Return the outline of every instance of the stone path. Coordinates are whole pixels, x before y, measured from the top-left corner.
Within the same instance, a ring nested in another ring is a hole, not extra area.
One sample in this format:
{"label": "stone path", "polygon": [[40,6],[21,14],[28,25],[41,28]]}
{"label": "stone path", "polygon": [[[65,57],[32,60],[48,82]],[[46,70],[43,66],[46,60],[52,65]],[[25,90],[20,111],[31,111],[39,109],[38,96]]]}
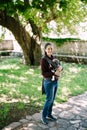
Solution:
{"label": "stone path", "polygon": [[53,109],[53,114],[58,117],[58,120],[55,122],[49,121],[49,124],[47,125],[43,125],[41,122],[41,113],[37,113],[31,116],[26,116],[26,119],[22,119],[18,121],[20,122],[14,122],[1,130],[87,130],[87,92],[84,93],[84,94],[77,96],[75,96],[69,99],[68,102],[61,104],[57,104]]}

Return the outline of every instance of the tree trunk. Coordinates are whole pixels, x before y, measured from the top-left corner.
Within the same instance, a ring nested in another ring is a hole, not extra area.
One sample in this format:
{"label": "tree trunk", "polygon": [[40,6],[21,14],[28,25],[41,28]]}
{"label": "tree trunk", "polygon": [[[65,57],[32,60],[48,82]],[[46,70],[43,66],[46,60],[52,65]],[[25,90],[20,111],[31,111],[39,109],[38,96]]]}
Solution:
{"label": "tree trunk", "polygon": [[41,52],[40,46],[41,45],[37,44],[36,40],[32,37],[31,38],[29,34],[25,29],[19,22],[20,21],[15,20],[13,17],[7,16],[5,12],[0,11],[0,26],[1,24],[4,28],[5,27],[10,30],[13,34],[16,40],[17,40],[23,51],[24,56],[25,60],[25,62],[28,66],[29,64],[32,65],[38,64],[40,63],[39,60],[40,62]]}

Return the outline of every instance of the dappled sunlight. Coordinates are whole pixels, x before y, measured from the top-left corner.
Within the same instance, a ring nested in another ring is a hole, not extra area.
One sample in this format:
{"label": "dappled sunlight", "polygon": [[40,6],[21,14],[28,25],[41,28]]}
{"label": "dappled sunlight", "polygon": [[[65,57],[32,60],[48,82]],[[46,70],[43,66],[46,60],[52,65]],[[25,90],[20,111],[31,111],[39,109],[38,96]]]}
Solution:
{"label": "dappled sunlight", "polygon": [[38,101],[40,97],[38,97],[34,98],[36,97],[32,95],[31,98],[32,101],[35,102],[35,105],[42,105],[40,101],[39,103]]}
{"label": "dappled sunlight", "polygon": [[29,100],[29,96],[25,96],[25,97],[22,101],[25,103],[29,103],[30,101]]}
{"label": "dappled sunlight", "polygon": [[17,70],[21,68],[20,67],[16,65],[11,65],[11,69]]}
{"label": "dappled sunlight", "polygon": [[22,76],[19,76],[19,77],[15,75],[11,74],[9,75],[7,75],[9,79],[13,79],[18,80],[24,83],[26,83],[27,82],[27,78]]}
{"label": "dappled sunlight", "polygon": [[7,83],[5,84],[4,82],[2,85],[1,83],[1,88],[0,92],[4,93],[0,95],[2,98],[3,96],[3,94],[7,93],[7,96],[11,98],[14,96],[16,96],[16,97],[20,95],[19,91],[17,89],[16,91],[17,87],[16,83]]}
{"label": "dappled sunlight", "polygon": [[11,69],[18,70],[20,67],[14,64],[12,65],[8,64],[10,65],[4,65],[0,66],[0,69],[9,69],[7,70]]}
{"label": "dappled sunlight", "polygon": [[65,87],[62,88],[61,93],[62,96],[68,96],[70,93],[70,89],[69,88],[65,86]]}
{"label": "dappled sunlight", "polygon": [[32,88],[37,88],[36,84],[32,84]]}
{"label": "dappled sunlight", "polygon": [[[65,87],[65,84],[67,88],[69,84],[72,80],[73,77],[74,79],[75,75],[68,75],[66,79],[66,77],[62,77],[60,83],[61,81],[61,85],[63,82]],[[64,82],[65,82],[65,83],[64,84]]]}
{"label": "dappled sunlight", "polygon": [[37,88],[39,92],[40,91],[41,91],[42,86],[40,86]]}
{"label": "dappled sunlight", "polygon": [[11,79],[17,78],[16,77],[16,76],[12,74],[8,75],[7,76]]}
{"label": "dappled sunlight", "polygon": [[[77,66],[77,68],[75,65],[71,64],[68,68],[68,70],[66,69],[62,72],[64,72],[61,78],[61,82],[60,80],[61,84],[63,83],[62,87],[63,85],[67,87],[68,87],[71,92],[73,87],[73,86],[78,84],[79,83],[80,73],[82,73],[82,68]],[[82,79],[80,79],[80,84],[81,82],[81,80],[84,80]],[[70,85],[70,89],[69,87]],[[72,89],[71,87],[72,85]],[[81,87],[80,85],[79,87]],[[65,82],[65,83],[64,84],[64,82]],[[77,89],[78,89],[78,88],[77,87]],[[74,88],[74,90],[75,90],[75,89]]]}
{"label": "dappled sunlight", "polygon": [[13,103],[18,102],[29,103],[30,102],[29,97],[29,96],[22,97],[21,95],[21,98],[13,98],[12,96],[12,98],[4,94],[1,94],[0,99],[0,103]]}
{"label": "dappled sunlight", "polygon": [[0,76],[2,76],[4,75],[0,73]]}
{"label": "dappled sunlight", "polygon": [[38,78],[42,78],[41,74],[36,74],[36,73],[32,76],[35,77],[37,79]]}
{"label": "dappled sunlight", "polygon": [[[42,81],[43,77],[42,77],[40,69],[37,68],[39,67],[33,67],[22,65],[17,62],[12,59],[13,60],[9,62],[9,61],[1,65],[0,72],[0,103],[3,104],[5,103],[10,104],[15,104],[24,103],[25,106],[29,104],[30,105],[34,107],[41,106],[41,108],[43,104],[45,99],[45,95],[42,95]],[[87,90],[87,83],[85,82],[86,78],[86,71],[84,70],[87,70],[85,66],[81,65],[74,64],[70,64],[64,63],[64,69],[62,75],[59,80],[59,89],[58,93],[56,97],[55,104],[59,104],[58,103],[67,101],[68,98],[74,95],[79,94],[84,91]]]}
{"label": "dappled sunlight", "polygon": [[70,69],[69,67],[69,71],[74,73],[78,73],[82,70],[81,69],[80,67],[79,69],[75,67],[71,67]]}
{"label": "dappled sunlight", "polygon": [[65,80],[67,83],[71,81],[70,75],[69,78],[68,78]]}
{"label": "dappled sunlight", "polygon": [[29,71],[28,71],[24,74],[29,74],[33,75],[34,73],[34,69],[29,69]]}
{"label": "dappled sunlight", "polygon": [[36,102],[35,104],[38,106],[42,106],[41,102]]}
{"label": "dappled sunlight", "polygon": [[78,92],[83,89],[78,85],[77,84],[74,88],[74,90],[77,90]]}
{"label": "dappled sunlight", "polygon": [[27,81],[26,78],[23,77],[19,77],[19,80],[23,82],[26,82]]}
{"label": "dappled sunlight", "polygon": [[[3,89],[8,89],[13,90],[11,89],[16,88],[17,84],[15,83],[9,83],[9,80],[8,82],[4,83],[6,82],[1,83],[0,88]],[[0,91],[1,91],[1,90],[0,89]]]}
{"label": "dappled sunlight", "polygon": [[4,94],[1,94],[0,97],[0,102],[7,102],[8,96]]}
{"label": "dappled sunlight", "polygon": [[41,74],[38,76],[38,77],[42,79],[43,78]]}
{"label": "dappled sunlight", "polygon": [[13,85],[14,86],[10,85],[12,86],[11,91],[10,91],[8,96],[14,97],[13,96],[17,97],[21,96],[19,90],[17,89],[17,85],[15,83],[15,86]]}

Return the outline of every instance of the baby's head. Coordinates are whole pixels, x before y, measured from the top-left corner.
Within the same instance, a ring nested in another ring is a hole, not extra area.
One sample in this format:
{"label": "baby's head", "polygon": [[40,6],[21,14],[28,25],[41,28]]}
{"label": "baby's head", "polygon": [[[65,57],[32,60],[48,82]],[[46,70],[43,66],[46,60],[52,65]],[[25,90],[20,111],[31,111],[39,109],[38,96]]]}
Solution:
{"label": "baby's head", "polygon": [[53,60],[52,67],[56,70],[60,65],[60,63],[58,59],[53,59],[52,62]]}

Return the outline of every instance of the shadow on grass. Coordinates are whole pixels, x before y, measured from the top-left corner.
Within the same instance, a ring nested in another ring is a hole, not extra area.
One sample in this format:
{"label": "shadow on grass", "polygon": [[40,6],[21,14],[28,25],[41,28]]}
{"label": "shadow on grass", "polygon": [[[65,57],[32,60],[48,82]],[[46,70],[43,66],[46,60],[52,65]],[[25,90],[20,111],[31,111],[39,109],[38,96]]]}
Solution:
{"label": "shadow on grass", "polygon": [[41,108],[41,106],[37,105],[33,102],[32,104],[30,103],[17,102],[15,103],[1,103],[0,106],[0,129],[4,128],[6,126],[12,122],[16,122],[20,120],[21,119],[25,118],[27,114],[28,115],[34,115],[32,114],[40,112]]}
{"label": "shadow on grass", "polygon": [[[42,79],[40,69],[39,67],[31,67],[20,64],[20,59],[6,59],[2,61],[0,65],[0,129],[4,127],[8,124],[14,121],[19,121],[19,120],[27,115],[31,115],[35,113],[40,111],[43,105],[44,99],[45,101],[44,94],[42,97],[41,88],[41,83]],[[63,73],[59,81],[59,86],[58,95],[56,98],[56,103],[60,102],[64,102],[67,101],[70,96],[77,95],[84,92],[85,91],[87,91],[86,76],[87,78],[87,70],[85,65],[79,65],[75,64],[63,63],[63,69],[64,67]]]}
{"label": "shadow on grass", "polygon": [[20,64],[20,59],[16,58],[12,59],[3,59],[0,65],[0,129],[1,129],[12,122],[17,121],[18,121],[22,118],[23,118],[27,115],[31,115],[35,113],[40,111],[41,109],[41,105],[38,100],[39,98],[41,101],[40,97],[42,96],[41,93],[41,77],[40,70],[37,66],[36,68],[34,67],[31,68],[31,67]]}

